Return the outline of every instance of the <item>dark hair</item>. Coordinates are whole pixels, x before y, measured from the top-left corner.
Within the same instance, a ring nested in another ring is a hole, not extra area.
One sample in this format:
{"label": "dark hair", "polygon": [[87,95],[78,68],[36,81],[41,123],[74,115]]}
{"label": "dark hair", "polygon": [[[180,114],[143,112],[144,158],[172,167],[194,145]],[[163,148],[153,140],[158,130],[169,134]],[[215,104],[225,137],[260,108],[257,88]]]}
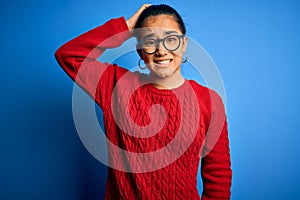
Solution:
{"label": "dark hair", "polygon": [[186,28],[181,16],[179,14],[175,9],[168,5],[164,4],[161,4],[157,5],[152,5],[143,10],[143,11],[140,15],[136,23],[135,29],[136,28],[141,28],[145,19],[146,19],[151,16],[164,15],[168,15],[173,16],[176,21],[178,24],[180,29],[183,34],[186,34]]}

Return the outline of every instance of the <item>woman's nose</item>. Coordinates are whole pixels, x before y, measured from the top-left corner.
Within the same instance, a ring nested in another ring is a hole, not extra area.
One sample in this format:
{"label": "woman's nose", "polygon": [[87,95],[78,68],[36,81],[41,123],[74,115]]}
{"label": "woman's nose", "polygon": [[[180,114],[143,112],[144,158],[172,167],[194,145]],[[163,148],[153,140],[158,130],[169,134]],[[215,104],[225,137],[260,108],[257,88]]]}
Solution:
{"label": "woman's nose", "polygon": [[165,48],[162,41],[161,41],[157,44],[156,48],[156,52],[155,50],[156,55],[165,54],[166,54],[168,50]]}

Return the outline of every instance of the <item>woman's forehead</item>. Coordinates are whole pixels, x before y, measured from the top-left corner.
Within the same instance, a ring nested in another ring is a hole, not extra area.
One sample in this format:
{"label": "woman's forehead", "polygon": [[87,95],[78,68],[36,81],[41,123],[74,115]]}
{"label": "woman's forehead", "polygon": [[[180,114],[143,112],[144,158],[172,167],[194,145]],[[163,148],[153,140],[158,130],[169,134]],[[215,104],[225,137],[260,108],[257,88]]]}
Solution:
{"label": "woman's forehead", "polygon": [[179,30],[180,32],[180,28],[178,23],[174,17],[169,15],[165,15],[161,14],[163,15],[151,16],[147,17],[142,24],[142,28],[150,28],[154,27],[155,28],[170,29]]}
{"label": "woman's forehead", "polygon": [[157,27],[143,27],[145,28],[141,28],[139,32],[141,37],[151,37],[164,36],[174,34],[182,34],[180,30],[178,29],[173,29]]}

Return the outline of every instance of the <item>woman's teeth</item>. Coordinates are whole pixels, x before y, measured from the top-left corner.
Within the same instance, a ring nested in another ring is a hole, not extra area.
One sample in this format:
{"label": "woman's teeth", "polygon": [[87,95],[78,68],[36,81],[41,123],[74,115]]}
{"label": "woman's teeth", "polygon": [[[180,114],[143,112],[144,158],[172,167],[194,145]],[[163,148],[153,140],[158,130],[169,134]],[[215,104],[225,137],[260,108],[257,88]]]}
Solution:
{"label": "woman's teeth", "polygon": [[154,61],[158,64],[169,64],[170,63],[170,59],[168,60]]}

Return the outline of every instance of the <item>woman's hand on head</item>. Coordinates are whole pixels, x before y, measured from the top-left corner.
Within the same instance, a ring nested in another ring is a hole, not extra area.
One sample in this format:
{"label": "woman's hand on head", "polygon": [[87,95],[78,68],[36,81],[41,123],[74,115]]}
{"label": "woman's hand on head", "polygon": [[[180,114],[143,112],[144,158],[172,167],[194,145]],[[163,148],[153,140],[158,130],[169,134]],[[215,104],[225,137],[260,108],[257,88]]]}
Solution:
{"label": "woman's hand on head", "polygon": [[128,27],[131,32],[133,32],[133,30],[135,27],[137,21],[139,17],[143,10],[152,5],[150,4],[143,4],[128,20],[126,20]]}

